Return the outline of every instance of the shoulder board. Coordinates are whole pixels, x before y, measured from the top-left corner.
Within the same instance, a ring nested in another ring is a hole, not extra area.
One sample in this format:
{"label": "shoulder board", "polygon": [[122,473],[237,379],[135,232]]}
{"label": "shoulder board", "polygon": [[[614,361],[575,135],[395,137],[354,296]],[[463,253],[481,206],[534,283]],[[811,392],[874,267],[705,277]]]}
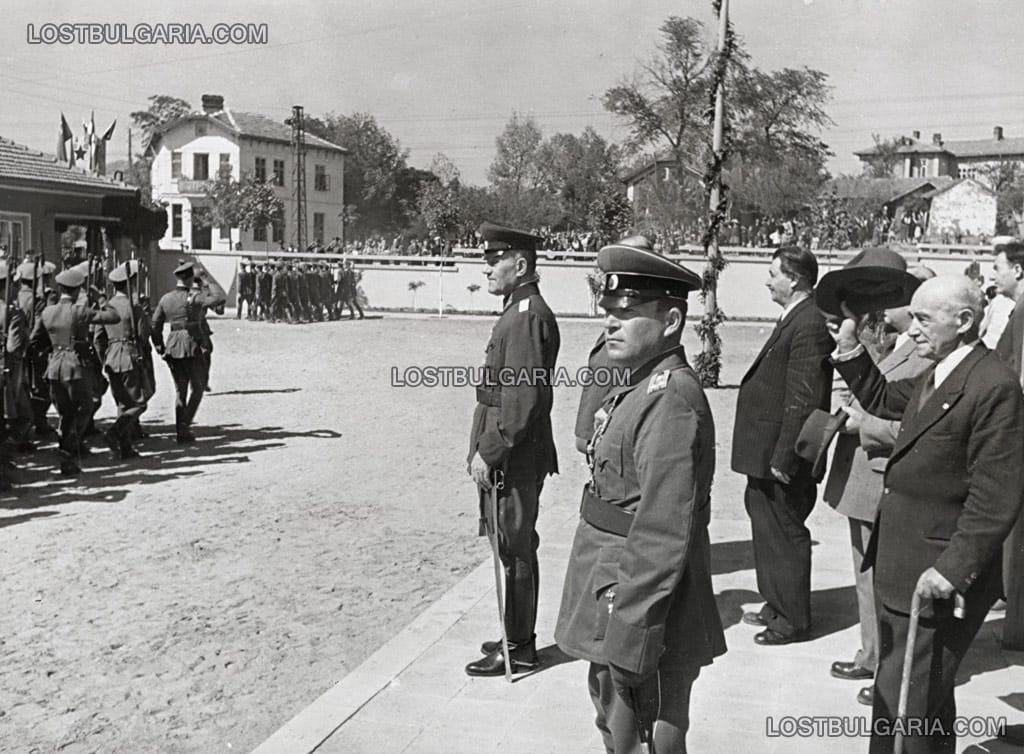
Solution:
{"label": "shoulder board", "polygon": [[525,298],[519,302],[518,311],[521,312],[529,311],[530,303],[529,298]]}
{"label": "shoulder board", "polygon": [[669,370],[665,370],[651,376],[646,393],[649,395],[655,392],[662,390],[667,387],[671,371]]}

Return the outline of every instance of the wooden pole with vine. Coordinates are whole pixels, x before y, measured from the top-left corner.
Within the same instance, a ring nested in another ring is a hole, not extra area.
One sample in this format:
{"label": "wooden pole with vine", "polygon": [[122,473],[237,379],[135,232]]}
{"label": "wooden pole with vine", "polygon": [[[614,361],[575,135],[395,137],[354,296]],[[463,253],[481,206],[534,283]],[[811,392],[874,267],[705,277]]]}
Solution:
{"label": "wooden pole with vine", "polygon": [[702,238],[706,259],[701,296],[704,307],[704,315],[696,327],[702,342],[702,351],[696,359],[697,372],[704,387],[718,387],[720,383],[721,359],[721,337],[717,331],[725,316],[718,305],[717,286],[720,275],[726,264],[719,246],[719,231],[725,218],[727,203],[726,192],[722,182],[722,170],[727,154],[724,137],[724,84],[735,43],[734,36],[728,20],[728,0],[711,0],[719,19],[719,34],[713,74],[713,103],[709,110],[713,115],[712,153],[703,179],[709,195],[709,219]]}

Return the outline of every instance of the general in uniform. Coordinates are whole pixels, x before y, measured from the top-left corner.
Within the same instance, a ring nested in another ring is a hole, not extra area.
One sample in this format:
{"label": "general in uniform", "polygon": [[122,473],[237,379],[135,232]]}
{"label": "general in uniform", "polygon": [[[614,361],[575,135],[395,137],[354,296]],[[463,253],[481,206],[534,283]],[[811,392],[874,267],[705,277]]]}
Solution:
{"label": "general in uniform", "polygon": [[[177,443],[183,444],[194,442],[195,438],[190,429],[206,388],[204,375],[208,372],[202,350],[201,318],[205,307],[223,306],[227,298],[222,288],[212,280],[208,291],[192,291],[192,284],[195,274],[193,262],[184,262],[175,269],[174,273],[177,278],[176,288],[163,296],[158,303],[152,318],[152,340],[157,351],[167,362],[175,384],[176,396],[175,418]],[[165,342],[163,332],[165,322],[171,330]]]}
{"label": "general in uniform", "polygon": [[83,274],[74,269],[68,269],[57,275],[55,279],[61,293],[57,303],[47,306],[36,321],[30,340],[31,345],[39,349],[50,347],[51,351],[45,375],[49,385],[51,399],[60,416],[60,432],[61,474],[78,474],[81,470],[76,460],[81,452],[81,435],[92,414],[92,393],[89,379],[83,366],[84,350],[89,348],[89,326],[95,324],[117,324],[121,316],[111,309],[98,310],[85,303],[76,302],[81,286],[86,282]]}
{"label": "general in uniform", "polygon": [[[477,388],[477,404],[473,418],[467,469],[480,488],[481,506],[493,483],[499,482],[496,530],[505,577],[504,626],[509,645],[509,668],[515,672],[536,667],[535,627],[539,579],[537,552],[540,540],[535,530],[540,495],[545,477],[558,471],[550,418],[552,403],[552,378],[561,340],[556,319],[539,292],[536,268],[536,236],[484,222],[478,231],[483,240],[489,293],[503,297],[504,307],[487,344],[484,368],[487,382]],[[481,647],[486,656],[465,666],[468,675],[504,675],[505,660],[500,641],[489,641]]]}
{"label": "general in uniform", "polygon": [[610,366],[630,370],[628,384],[610,390],[597,414],[598,421],[587,451],[593,477],[584,488],[581,513],[569,560],[555,635],[556,643],[566,654],[590,662],[588,686],[608,753],[640,752],[641,742],[652,742],[658,754],[685,752],[691,687],[703,667],[725,652],[724,633],[712,590],[709,535],[710,495],[715,463],[715,427],[707,399],[679,341],[685,324],[687,293],[700,288],[700,276],[654,252],[645,238],[636,237],[602,248],[597,263],[606,274],[601,306],[607,311],[605,349]]}

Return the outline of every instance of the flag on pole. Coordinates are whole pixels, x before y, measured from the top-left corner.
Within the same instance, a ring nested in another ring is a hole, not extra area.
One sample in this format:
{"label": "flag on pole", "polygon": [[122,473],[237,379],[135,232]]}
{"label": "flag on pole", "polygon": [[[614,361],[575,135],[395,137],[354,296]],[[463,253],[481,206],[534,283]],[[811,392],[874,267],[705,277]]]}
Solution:
{"label": "flag on pole", "polygon": [[[73,134],[62,112],[60,131],[58,143],[57,154],[58,161],[66,163],[69,161],[69,153],[67,147],[67,141],[73,139]],[[70,154],[71,165],[73,165],[74,161],[73,145]]]}

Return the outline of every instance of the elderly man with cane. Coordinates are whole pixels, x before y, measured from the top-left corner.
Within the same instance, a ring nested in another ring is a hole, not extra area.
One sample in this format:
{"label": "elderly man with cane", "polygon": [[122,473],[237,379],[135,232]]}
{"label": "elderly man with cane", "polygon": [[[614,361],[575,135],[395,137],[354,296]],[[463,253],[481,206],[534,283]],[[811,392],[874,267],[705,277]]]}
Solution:
{"label": "elderly man with cane", "polygon": [[[1000,548],[1019,514],[1024,488],[1024,398],[1014,374],[977,339],[983,308],[978,286],[963,276],[942,276],[923,282],[912,297],[910,333],[919,355],[934,363],[920,377],[887,383],[857,340],[858,318],[845,301],[843,321],[829,324],[837,345],[831,360],[868,413],[903,421],[885,470],[883,491],[864,563],[873,567],[880,646],[873,707],[871,754],[887,754],[894,749],[897,732],[904,732],[903,747],[911,754],[955,751],[955,672],[1002,588]],[[913,653],[906,652],[915,594],[922,601]],[[897,726],[897,707],[906,654],[909,691]],[[962,609],[954,610],[956,595],[962,596]]]}

